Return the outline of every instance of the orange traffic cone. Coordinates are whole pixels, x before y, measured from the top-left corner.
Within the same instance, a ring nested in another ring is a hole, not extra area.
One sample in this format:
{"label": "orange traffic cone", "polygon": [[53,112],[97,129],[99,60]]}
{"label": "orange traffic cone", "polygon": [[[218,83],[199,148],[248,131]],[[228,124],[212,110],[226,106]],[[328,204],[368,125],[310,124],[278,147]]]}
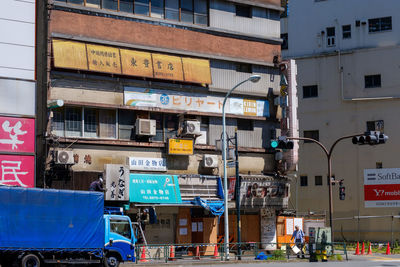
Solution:
{"label": "orange traffic cone", "polygon": [[218,247],[216,244],[215,247],[213,258],[216,259],[218,259],[219,258]]}
{"label": "orange traffic cone", "polygon": [[370,241],[367,255],[372,255],[372,252],[371,243]]}
{"label": "orange traffic cone", "polygon": [[146,258],[146,249],[147,248],[143,247],[141,255],[139,262],[148,262],[148,260]]}
{"label": "orange traffic cone", "polygon": [[364,241],[362,244],[361,255],[364,255],[365,253],[365,248]]}
{"label": "orange traffic cone", "polygon": [[359,246],[359,242],[357,242],[356,251],[355,250],[355,255],[360,255]]}
{"label": "orange traffic cone", "polygon": [[386,253],[384,254],[389,255],[391,254],[390,249],[390,245],[388,241],[387,246]]}
{"label": "orange traffic cone", "polygon": [[200,260],[200,256],[199,247],[198,245],[196,248],[194,259]]}
{"label": "orange traffic cone", "polygon": [[174,246],[170,246],[170,252],[169,261],[175,261],[176,260],[174,250]]}

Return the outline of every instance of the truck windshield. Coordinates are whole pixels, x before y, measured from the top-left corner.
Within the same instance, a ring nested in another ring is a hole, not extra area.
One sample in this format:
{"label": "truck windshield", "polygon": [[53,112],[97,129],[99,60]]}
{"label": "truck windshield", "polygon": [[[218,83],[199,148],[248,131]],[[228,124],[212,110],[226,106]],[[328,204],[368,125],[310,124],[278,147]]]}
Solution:
{"label": "truck windshield", "polygon": [[117,234],[121,235],[129,239],[131,239],[131,228],[128,220],[110,218],[110,231]]}

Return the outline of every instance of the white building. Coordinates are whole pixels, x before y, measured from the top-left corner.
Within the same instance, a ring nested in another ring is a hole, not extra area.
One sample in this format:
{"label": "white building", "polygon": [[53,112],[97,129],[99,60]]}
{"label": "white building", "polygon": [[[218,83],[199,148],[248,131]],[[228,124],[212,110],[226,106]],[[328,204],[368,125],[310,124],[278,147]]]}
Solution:
{"label": "white building", "polygon": [[[399,168],[400,164],[397,155],[400,144],[399,135],[400,127],[398,116],[400,112],[400,16],[397,12],[400,8],[400,1],[392,0],[306,0],[302,1],[289,1],[288,16],[281,20],[282,37],[288,39],[287,48],[281,51],[284,58],[296,59],[297,65],[297,77],[299,106],[298,111],[300,136],[316,138],[329,149],[335,140],[343,136],[378,130],[390,137],[385,145],[367,146],[352,145],[351,139],[341,141],[335,148],[333,154],[333,174],[337,180],[344,179],[346,197],[344,201],[339,200],[338,185],[333,186],[333,211],[335,239],[392,241],[400,237],[398,216],[400,202],[398,181],[394,178],[390,179],[379,179],[371,185],[368,181],[364,184],[364,170],[369,169],[381,169],[369,171],[386,178],[388,173],[394,177],[398,177],[399,169],[385,170],[391,168]],[[292,202],[298,212],[328,212],[327,159],[322,150],[316,144],[300,142],[298,175],[292,186]]]}

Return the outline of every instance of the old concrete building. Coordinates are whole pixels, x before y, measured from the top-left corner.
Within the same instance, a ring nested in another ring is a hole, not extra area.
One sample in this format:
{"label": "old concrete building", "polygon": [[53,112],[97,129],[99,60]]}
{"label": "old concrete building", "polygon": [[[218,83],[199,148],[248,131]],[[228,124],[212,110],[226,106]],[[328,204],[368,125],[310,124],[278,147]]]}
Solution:
{"label": "old concrete building", "polygon": [[[244,1],[240,0],[143,0],[59,0],[50,2],[45,6],[47,22],[43,27],[47,30],[47,83],[41,83],[43,97],[53,101],[42,117],[47,122],[45,150],[47,151],[44,186],[55,188],[87,190],[90,183],[102,175],[106,181],[106,201],[122,204],[134,218],[139,210],[156,210],[157,216],[146,228],[147,241],[153,243],[215,243],[223,229],[218,230],[218,211],[221,207],[223,194],[221,186],[222,164],[219,148],[222,130],[221,119],[224,95],[234,86],[254,74],[260,74],[261,80],[257,83],[247,82],[237,89],[227,103],[227,131],[231,138],[237,129],[240,173],[243,177],[242,191],[245,198],[258,198],[264,200],[255,205],[243,203],[247,207],[242,222],[243,232],[244,241],[260,241],[262,231],[260,209],[270,207],[270,217],[287,206],[288,186],[286,178],[274,176],[276,165],[273,151],[268,146],[271,136],[279,125],[273,99],[279,93],[280,79],[279,67],[280,53],[280,2],[276,0]],[[264,194],[251,193],[254,184],[266,189]],[[202,209],[202,199],[214,208]],[[229,168],[229,177],[235,177],[234,168]],[[232,235],[237,230],[231,226]],[[231,184],[234,191],[235,178]]]}
{"label": "old concrete building", "polygon": [[[399,111],[399,87],[400,27],[398,11],[400,5],[399,1],[357,0],[348,1],[342,0],[336,1],[329,0],[319,1],[309,0],[305,1],[289,1],[287,17],[281,20],[281,36],[286,40],[282,48],[283,58],[296,59],[299,108],[298,109],[300,136],[310,137],[318,140],[328,148],[339,138],[343,136],[379,130],[390,137],[384,145],[368,146],[353,145],[351,139],[342,140],[335,148],[333,154],[333,175],[337,181],[342,179],[345,187],[345,200],[339,200],[339,184],[333,185],[333,218],[335,239],[386,241],[393,241],[399,238],[399,206],[398,181],[399,166],[396,149],[399,145],[399,126],[397,118]],[[291,201],[299,213],[328,214],[327,158],[316,144],[300,142],[299,159],[297,178],[291,186],[292,194]],[[383,190],[380,194],[375,194],[375,190]],[[380,178],[371,180],[371,175]]]}

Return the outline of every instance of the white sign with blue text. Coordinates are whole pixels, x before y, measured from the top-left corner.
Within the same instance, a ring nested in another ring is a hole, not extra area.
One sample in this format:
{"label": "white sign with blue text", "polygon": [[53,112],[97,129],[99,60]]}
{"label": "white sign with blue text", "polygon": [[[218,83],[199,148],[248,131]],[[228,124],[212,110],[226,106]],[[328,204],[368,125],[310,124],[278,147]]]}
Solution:
{"label": "white sign with blue text", "polygon": [[166,158],[157,158],[137,157],[128,157],[127,160],[127,166],[128,164],[130,170],[145,171],[167,171],[166,160]]}

